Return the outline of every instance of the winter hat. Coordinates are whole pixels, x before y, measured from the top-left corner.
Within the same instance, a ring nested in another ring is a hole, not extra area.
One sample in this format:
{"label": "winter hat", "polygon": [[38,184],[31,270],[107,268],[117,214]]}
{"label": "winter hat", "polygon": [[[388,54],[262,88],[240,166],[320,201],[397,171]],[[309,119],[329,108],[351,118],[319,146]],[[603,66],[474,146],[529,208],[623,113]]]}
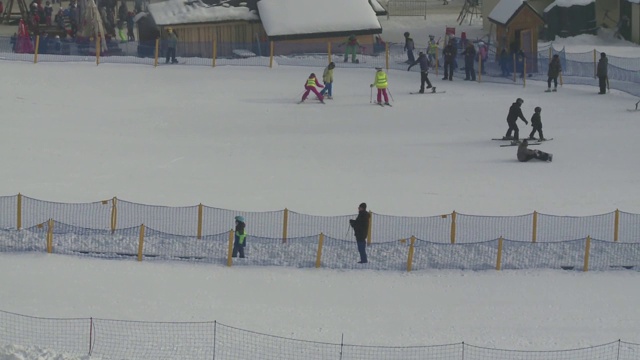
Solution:
{"label": "winter hat", "polygon": [[516,101],[516,103],[521,104],[523,104],[524,100],[520,98],[517,98]]}
{"label": "winter hat", "polygon": [[424,55],[424,52],[420,51],[422,52],[419,52],[419,56]]}
{"label": "winter hat", "polygon": [[541,112],[541,107],[535,107],[534,112],[538,113]]}
{"label": "winter hat", "polygon": [[334,62],[330,62],[328,66],[331,70],[332,69],[335,68],[335,64]]}
{"label": "winter hat", "polygon": [[606,57],[606,53],[602,52],[601,54],[601,58],[602,58]]}
{"label": "winter hat", "polygon": [[363,204],[362,202],[359,206],[359,208],[363,208],[361,209],[366,210],[367,206],[367,204],[363,202]]}
{"label": "winter hat", "polygon": [[311,73],[309,77],[310,78],[312,78],[316,76],[315,73]]}
{"label": "winter hat", "polygon": [[410,35],[410,33],[409,32],[405,32],[404,35],[405,37],[409,37]]}
{"label": "winter hat", "polygon": [[239,222],[243,222],[244,224],[245,220],[243,216],[237,216],[236,215],[235,220]]}
{"label": "winter hat", "polygon": [[382,71],[382,68],[380,67],[376,67],[375,70],[378,71]]}

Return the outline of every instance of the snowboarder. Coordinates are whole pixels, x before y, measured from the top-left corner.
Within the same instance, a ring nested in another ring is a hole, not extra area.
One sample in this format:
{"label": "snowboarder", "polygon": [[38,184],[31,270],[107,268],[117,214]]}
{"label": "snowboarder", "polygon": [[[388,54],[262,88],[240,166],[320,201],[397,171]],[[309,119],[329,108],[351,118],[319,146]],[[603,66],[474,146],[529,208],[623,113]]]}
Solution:
{"label": "snowboarder", "polygon": [[[550,63],[548,67],[548,88],[545,92],[557,91],[558,77],[561,71],[562,71],[559,56],[558,54],[554,54]],[[551,89],[551,83],[553,79],[554,85],[553,91]]]}
{"label": "snowboarder", "polygon": [[318,92],[316,88],[316,86],[323,88],[324,86],[320,83],[319,82],[315,74],[311,73],[305,83],[304,88],[305,86],[305,91],[300,102],[301,103],[305,101],[308,96],[310,92],[313,92],[321,103],[324,103],[323,99],[323,95]]}
{"label": "snowboarder", "polygon": [[407,70],[408,72],[414,65],[418,64],[420,65],[421,75],[421,83],[419,93],[424,93],[425,83],[427,84],[427,89],[433,88],[428,76],[428,72],[430,65],[429,61],[426,55],[422,52],[420,52],[417,60],[410,64]]}
{"label": "snowboarder", "polygon": [[474,68],[474,62],[476,58],[476,51],[473,43],[469,41],[465,49],[462,54],[464,55],[465,67],[465,80],[476,81],[476,74]]}
{"label": "snowboarder", "polygon": [[607,85],[608,69],[608,59],[603,51],[597,65],[597,76],[599,80],[599,86],[600,90],[598,94],[606,94]]}
{"label": "snowboarder", "polygon": [[539,150],[534,150],[528,149],[528,141],[525,139],[519,144],[517,154],[518,161],[522,162],[526,162],[532,159],[536,159],[544,161],[551,162],[553,155]]}
{"label": "snowboarder", "polygon": [[[507,133],[503,139],[508,140],[519,140],[519,131],[518,127],[516,123],[517,119],[521,119],[523,121],[528,125],[528,122],[524,116],[521,109],[521,105],[523,104],[523,99],[517,98],[516,102],[511,105],[507,118],[507,122],[509,126]],[[511,136],[512,132],[515,133],[513,137]]]}
{"label": "snowboarder", "polygon": [[457,55],[457,50],[454,45],[454,41],[455,40],[451,39],[448,44],[443,50],[444,62],[444,76],[441,80],[448,80],[452,81],[453,74],[454,68],[454,62]]}
{"label": "snowboarder", "polygon": [[534,109],[534,113],[531,118],[531,124],[533,128],[529,136],[529,140],[535,140],[534,136],[536,132],[537,131],[539,135],[539,139],[542,141],[546,140],[543,135],[542,129],[541,114],[540,116],[541,111],[541,107],[537,107]]}
{"label": "snowboarder", "polygon": [[238,256],[238,253],[240,258],[245,258],[244,249],[246,245],[246,225],[245,220],[243,216],[236,216],[235,219],[236,226],[235,229],[234,243],[232,251],[232,257],[234,258]]}
{"label": "snowboarder", "polygon": [[405,62],[409,64],[415,62],[413,51],[415,48],[414,40],[410,37],[410,33],[408,32],[404,32],[405,41],[404,50],[407,52],[408,60]]}
{"label": "snowboarder", "polygon": [[388,100],[387,89],[388,85],[387,74],[380,67],[376,67],[376,75],[373,84],[369,84],[371,88],[376,87],[378,91],[377,94],[377,103],[382,105],[382,97],[384,97],[384,105],[390,105]]}
{"label": "snowboarder", "polygon": [[176,49],[178,40],[176,35],[171,27],[170,26],[167,30],[167,43],[166,64],[167,62],[168,64],[171,59],[171,63],[175,64],[179,62],[176,58]]}
{"label": "snowboarder", "polygon": [[334,62],[330,62],[326,68],[324,69],[323,76],[324,87],[321,91],[320,93],[323,97],[324,96],[326,92],[328,99],[332,99],[332,91],[333,75],[333,71],[335,67],[335,63]]}
{"label": "snowboarder", "polygon": [[360,62],[356,59],[357,50],[360,46],[356,36],[356,35],[351,34],[345,42],[344,42],[339,46],[346,45],[345,50],[344,58],[344,62],[347,62],[349,54],[351,53],[351,61],[352,63],[356,63]]}
{"label": "snowboarder", "polygon": [[358,208],[358,215],[356,219],[349,219],[350,225],[354,230],[354,233],[356,238],[357,246],[360,256],[360,261],[357,263],[363,264],[368,262],[367,258],[366,249],[366,239],[368,235],[369,223],[369,214],[366,210],[366,203],[361,203]]}

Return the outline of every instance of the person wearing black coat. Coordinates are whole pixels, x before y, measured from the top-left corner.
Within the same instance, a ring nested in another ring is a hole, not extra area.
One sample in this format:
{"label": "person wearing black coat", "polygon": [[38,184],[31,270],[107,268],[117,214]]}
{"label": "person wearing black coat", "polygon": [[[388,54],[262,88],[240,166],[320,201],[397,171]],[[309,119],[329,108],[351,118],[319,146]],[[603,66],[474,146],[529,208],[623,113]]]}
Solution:
{"label": "person wearing black coat", "polygon": [[424,93],[425,83],[427,84],[427,89],[433,88],[428,76],[428,72],[430,65],[428,58],[423,52],[420,52],[417,60],[410,64],[407,71],[410,71],[413,66],[419,64],[421,73],[421,83],[419,93]]}
{"label": "person wearing black coat", "polygon": [[534,113],[531,118],[531,124],[533,128],[529,136],[529,140],[535,140],[534,136],[537,131],[539,134],[540,140],[545,140],[542,130],[541,113],[541,107],[537,107],[534,109]]}
{"label": "person wearing black coat", "polygon": [[[519,98],[511,105],[507,118],[507,122],[509,126],[508,130],[504,138],[510,140],[519,140],[519,130],[516,122],[519,118],[528,125],[528,122],[522,113],[521,106],[523,102],[523,99]],[[515,134],[511,137],[512,132]]]}
{"label": "person wearing black coat", "polygon": [[360,259],[359,263],[363,264],[368,262],[367,258],[366,249],[366,239],[368,234],[369,226],[369,214],[366,209],[367,206],[366,203],[361,203],[358,208],[359,212],[356,219],[350,219],[350,225],[354,230],[355,235],[358,249],[360,255]]}
{"label": "person wearing black coat", "polygon": [[465,67],[465,80],[469,80],[476,81],[476,75],[474,67],[474,63],[476,55],[476,51],[472,42],[468,42],[466,47],[462,54],[464,55]]}
{"label": "person wearing black coat", "polygon": [[443,49],[444,63],[444,76],[442,80],[448,80],[452,81],[454,66],[454,62],[456,58],[457,54],[457,50],[454,45],[454,41],[455,40],[451,39],[448,45]]}
{"label": "person wearing black coat", "polygon": [[603,51],[597,65],[597,76],[599,80],[599,86],[600,90],[598,94],[606,94],[607,85],[608,71],[608,59]]}

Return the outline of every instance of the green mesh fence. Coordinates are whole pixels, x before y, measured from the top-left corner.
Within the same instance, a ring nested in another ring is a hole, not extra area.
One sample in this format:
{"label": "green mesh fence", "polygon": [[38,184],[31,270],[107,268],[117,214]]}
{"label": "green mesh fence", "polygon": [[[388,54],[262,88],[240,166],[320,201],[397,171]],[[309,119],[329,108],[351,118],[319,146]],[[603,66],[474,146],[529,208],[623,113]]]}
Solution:
{"label": "green mesh fence", "polygon": [[550,351],[522,351],[481,347],[464,343],[424,346],[366,346],[344,343],[345,334],[335,334],[336,339],[343,341],[331,343],[286,338],[242,329],[214,322],[143,322],[88,318],[76,319],[41,318],[0,311],[0,345],[31,346],[77,356],[90,356],[108,359],[123,359],[154,360],[158,359],[229,360],[254,359],[279,360],[315,359],[322,360],[413,360],[424,359],[447,360],[624,360],[636,360],[640,351],[640,344],[620,341],[585,348]]}

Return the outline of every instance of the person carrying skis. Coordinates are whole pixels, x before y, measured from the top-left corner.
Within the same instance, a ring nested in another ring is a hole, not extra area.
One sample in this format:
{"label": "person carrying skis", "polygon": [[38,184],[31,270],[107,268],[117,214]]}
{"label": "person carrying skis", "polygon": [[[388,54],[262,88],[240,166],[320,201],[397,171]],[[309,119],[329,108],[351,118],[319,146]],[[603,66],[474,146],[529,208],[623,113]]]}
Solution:
{"label": "person carrying skis", "polygon": [[326,98],[331,99],[332,99],[332,91],[333,75],[333,71],[335,67],[335,63],[334,62],[330,62],[326,68],[324,69],[323,76],[323,80],[325,87],[321,90],[320,94],[323,96],[327,94]]}
{"label": "person carrying skis", "polygon": [[405,62],[409,64],[415,62],[413,51],[415,48],[414,40],[410,37],[410,33],[405,31],[404,35],[405,39],[404,52],[405,50],[407,52],[408,60]]}
{"label": "person carrying skis", "polygon": [[[410,64],[407,70],[409,72],[414,65],[419,64],[421,73],[421,83],[419,93],[424,93],[425,83],[427,84],[427,89],[433,88],[428,76],[428,72],[430,65],[429,61],[426,55],[422,52],[420,52],[417,60]],[[434,90],[435,92],[435,87]]]}
{"label": "person carrying skis", "polygon": [[[518,127],[516,123],[517,119],[521,119],[523,121],[528,125],[528,122],[524,116],[521,109],[521,105],[523,104],[523,99],[517,97],[517,101],[512,104],[509,110],[507,118],[507,122],[509,126],[508,130],[503,140],[519,140],[519,131]],[[513,137],[511,136],[512,132],[515,133]]]}
{"label": "person carrying skis", "polygon": [[245,258],[244,249],[246,245],[246,227],[245,220],[243,216],[236,216],[235,219],[235,224],[236,222],[234,241],[232,252],[232,257],[234,258],[240,255],[240,258]]}
{"label": "person carrying skis", "polygon": [[457,51],[454,45],[454,39],[450,39],[448,45],[443,49],[444,63],[444,76],[441,80],[448,80],[452,81],[454,66],[455,59],[457,55]]}
{"label": "person carrying skis", "polygon": [[462,54],[464,56],[465,66],[465,80],[476,81],[476,74],[474,68],[474,63],[476,56],[476,51],[474,46],[472,42],[468,41],[465,49]]}
{"label": "person carrying skis", "polygon": [[[561,71],[562,71],[559,56],[558,54],[554,54],[551,61],[548,66],[548,88],[545,92],[557,91],[558,77]],[[551,83],[553,79],[554,87],[551,91]]]}
{"label": "person carrying skis", "polygon": [[377,91],[377,103],[382,105],[382,97],[384,97],[384,105],[390,105],[388,100],[387,89],[388,85],[387,74],[380,67],[376,67],[376,75],[373,84],[369,84],[372,89],[376,85]]}
{"label": "person carrying skis", "polygon": [[347,62],[349,54],[351,53],[351,62],[353,63],[357,63],[358,61],[356,58],[357,50],[360,46],[356,36],[356,35],[351,34],[345,42],[344,42],[339,46],[346,45],[345,50],[344,58],[344,62]]}
{"label": "person carrying skis", "polygon": [[536,159],[549,162],[552,162],[553,155],[539,150],[534,150],[528,149],[528,141],[525,139],[519,144],[517,153],[517,157],[518,161],[522,162],[526,162],[532,159]]}
{"label": "person carrying skis", "polygon": [[537,131],[539,135],[539,139],[542,141],[546,140],[543,135],[542,129],[541,114],[540,116],[541,111],[541,107],[537,107],[534,109],[534,113],[531,118],[531,122],[533,129],[530,134],[529,136],[529,140],[536,140],[534,136],[536,132]]}
{"label": "person carrying skis", "polygon": [[319,82],[315,74],[311,73],[306,81],[304,86],[306,91],[304,93],[300,102],[301,103],[305,101],[308,96],[310,92],[313,92],[321,103],[324,103],[323,99],[323,95],[318,92],[316,88],[316,86],[323,88],[324,86],[320,83]]}

